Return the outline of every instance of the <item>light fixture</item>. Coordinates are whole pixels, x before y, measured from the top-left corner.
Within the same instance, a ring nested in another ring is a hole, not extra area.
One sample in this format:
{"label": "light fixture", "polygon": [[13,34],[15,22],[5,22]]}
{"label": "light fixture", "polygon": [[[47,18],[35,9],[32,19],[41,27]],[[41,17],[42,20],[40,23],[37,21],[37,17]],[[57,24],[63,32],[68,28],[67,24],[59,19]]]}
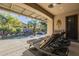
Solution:
{"label": "light fixture", "polygon": [[53,6],[56,6],[57,4],[58,3],[53,3]]}
{"label": "light fixture", "polygon": [[52,8],[62,3],[52,3],[47,6],[50,8]]}
{"label": "light fixture", "polygon": [[48,7],[51,8],[53,7],[53,4],[49,4]]}

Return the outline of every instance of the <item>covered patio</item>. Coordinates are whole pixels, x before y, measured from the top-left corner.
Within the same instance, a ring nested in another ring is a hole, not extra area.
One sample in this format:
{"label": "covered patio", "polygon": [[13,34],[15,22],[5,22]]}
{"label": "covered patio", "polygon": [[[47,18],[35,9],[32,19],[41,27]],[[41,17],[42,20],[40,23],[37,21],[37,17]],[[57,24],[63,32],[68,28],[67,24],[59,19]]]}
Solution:
{"label": "covered patio", "polygon": [[[40,51],[39,53],[36,49],[37,53],[34,53],[34,50],[33,53],[30,49],[29,51],[29,44],[27,42],[28,40],[32,40],[36,39],[45,38],[46,36],[50,36],[55,33],[58,33],[64,31],[66,32],[66,35],[65,36],[72,41],[70,46],[69,47],[69,56],[76,55],[74,56],[78,56],[79,54],[78,50],[79,48],[79,42],[78,44],[79,40],[79,33],[78,35],[79,31],[79,26],[78,28],[79,22],[79,4],[75,3],[76,4],[72,3],[71,4],[65,3],[66,4],[62,3],[56,3],[58,4],[54,3],[49,4],[51,3],[23,3],[25,4],[19,3],[9,3],[11,4],[7,3],[0,3],[0,9],[4,9],[10,11],[10,12],[14,12],[19,14],[22,15],[35,19],[42,20],[42,21],[47,23],[47,34],[43,36],[28,38],[23,38],[19,40],[18,39],[12,40],[0,40],[0,55],[7,56],[7,55],[12,56],[17,56],[15,55],[21,56],[19,55],[24,56],[47,56],[44,52],[43,55]],[[72,25],[74,26],[71,26]]]}

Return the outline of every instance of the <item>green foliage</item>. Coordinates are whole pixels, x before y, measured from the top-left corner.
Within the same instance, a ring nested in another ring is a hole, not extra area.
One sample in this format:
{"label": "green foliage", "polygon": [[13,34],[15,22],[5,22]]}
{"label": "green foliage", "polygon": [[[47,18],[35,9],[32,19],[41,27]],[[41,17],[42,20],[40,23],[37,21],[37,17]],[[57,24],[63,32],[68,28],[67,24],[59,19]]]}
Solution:
{"label": "green foliage", "polygon": [[18,27],[19,28],[16,28],[17,33],[22,32],[22,28]]}
{"label": "green foliage", "polygon": [[41,23],[41,30],[46,31],[47,31],[47,24],[43,22],[39,22]]}
{"label": "green foliage", "polygon": [[16,28],[12,28],[11,31],[12,33],[16,33]]}
{"label": "green foliage", "polygon": [[10,33],[16,33],[14,34],[21,32],[22,32],[24,27],[28,27],[29,30],[30,28],[33,32],[35,36],[36,32],[45,31],[47,31],[47,24],[35,19],[32,19],[32,21],[29,21],[27,25],[21,22],[15,17],[11,16],[13,15],[7,14],[0,14],[0,31],[3,31],[5,34],[6,31]]}
{"label": "green foliage", "polygon": [[31,21],[29,21],[27,25],[28,25],[28,28],[32,28],[31,29],[35,35],[36,32],[42,32],[40,31],[47,32],[47,24],[41,21],[34,19]]}
{"label": "green foliage", "polygon": [[[22,27],[22,23],[15,17],[12,16],[8,14],[6,16],[2,14],[0,14],[0,30],[4,31],[4,32],[8,31],[7,32],[15,33],[19,31],[20,32],[21,31],[20,28]],[[18,29],[16,28],[21,27]]]}

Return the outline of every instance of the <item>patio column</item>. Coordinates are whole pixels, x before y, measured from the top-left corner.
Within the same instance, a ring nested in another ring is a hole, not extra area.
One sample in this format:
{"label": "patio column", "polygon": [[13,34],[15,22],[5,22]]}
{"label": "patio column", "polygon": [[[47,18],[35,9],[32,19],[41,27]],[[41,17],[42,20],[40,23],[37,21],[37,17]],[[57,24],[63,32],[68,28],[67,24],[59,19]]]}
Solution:
{"label": "patio column", "polygon": [[53,20],[51,19],[47,21],[47,35],[51,35],[53,32]]}

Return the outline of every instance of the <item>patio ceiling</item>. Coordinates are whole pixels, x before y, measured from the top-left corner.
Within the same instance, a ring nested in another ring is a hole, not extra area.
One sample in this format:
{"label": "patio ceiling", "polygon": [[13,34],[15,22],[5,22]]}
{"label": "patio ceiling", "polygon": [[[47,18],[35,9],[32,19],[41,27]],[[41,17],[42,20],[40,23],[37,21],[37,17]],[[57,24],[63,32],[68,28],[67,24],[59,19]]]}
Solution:
{"label": "patio ceiling", "polygon": [[[37,3],[40,7],[41,5],[41,7],[49,12],[54,15],[58,15],[67,13],[77,11],[79,11],[79,3]],[[50,8],[49,6],[50,4]]]}
{"label": "patio ceiling", "polygon": [[[13,11],[26,16],[36,19],[41,20],[45,22],[47,22],[47,20],[48,18],[40,13],[43,13],[53,19],[55,14],[56,15],[67,13],[70,12],[79,11],[79,4],[77,3],[64,3],[66,4],[62,3],[58,5],[54,6],[51,8],[47,7],[51,4],[49,3],[36,3],[38,4],[34,3],[24,3],[26,4],[19,3],[15,4],[17,3],[0,3],[0,7]],[[53,4],[53,3],[52,2],[52,4]]]}
{"label": "patio ceiling", "polygon": [[24,15],[35,19],[41,20],[45,22],[47,22],[47,20],[46,16],[41,15],[39,11],[25,4],[17,3],[18,4],[14,3],[0,3],[0,7],[8,10],[11,11]]}
{"label": "patio ceiling", "polygon": [[52,14],[47,10],[41,7],[39,4],[35,3],[24,3],[27,5],[37,10],[38,10],[46,15],[52,19],[54,19],[54,15]]}

